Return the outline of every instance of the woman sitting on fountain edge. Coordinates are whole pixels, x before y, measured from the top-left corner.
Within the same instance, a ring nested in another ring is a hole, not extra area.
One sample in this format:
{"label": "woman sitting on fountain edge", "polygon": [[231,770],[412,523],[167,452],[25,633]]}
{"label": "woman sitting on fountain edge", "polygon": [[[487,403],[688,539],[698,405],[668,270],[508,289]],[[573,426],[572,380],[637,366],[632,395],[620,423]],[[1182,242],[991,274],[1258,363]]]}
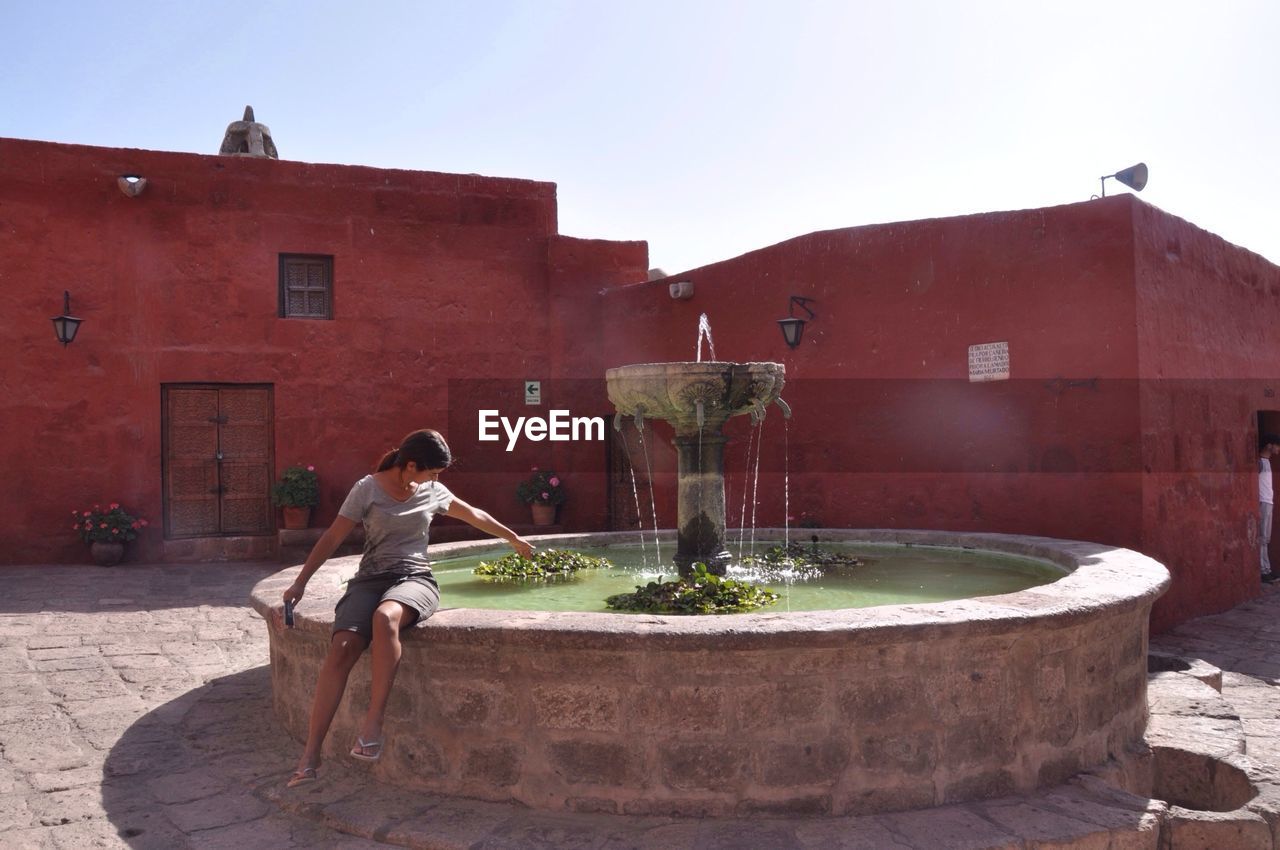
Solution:
{"label": "woman sitting on fountain edge", "polygon": [[303,597],[307,581],[334,552],[358,521],[364,523],[366,539],[359,567],[335,609],[332,641],[318,678],[310,716],[307,741],[297,769],[288,782],[290,787],[316,781],[322,746],[344,692],[350,672],[366,647],[372,646],[372,678],[369,705],[350,755],[360,760],[377,761],[383,750],[382,723],[401,655],[400,631],[433,615],[439,604],[439,591],[427,558],[430,519],[438,513],[458,519],[507,542],[522,556],[531,557],[532,546],[487,513],[459,500],[437,480],[453,459],[440,433],[426,429],[407,434],[399,448],[385,454],[373,474],[364,476],[351,489],[335,519],[310,552],[295,582],[282,593],[285,603],[295,604]]}

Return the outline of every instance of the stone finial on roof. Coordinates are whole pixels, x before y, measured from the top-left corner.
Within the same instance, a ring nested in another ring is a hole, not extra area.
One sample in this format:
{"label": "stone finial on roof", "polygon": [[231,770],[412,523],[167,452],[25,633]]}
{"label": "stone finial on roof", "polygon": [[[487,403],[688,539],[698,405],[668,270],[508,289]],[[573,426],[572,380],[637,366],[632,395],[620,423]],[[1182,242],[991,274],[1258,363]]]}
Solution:
{"label": "stone finial on roof", "polygon": [[279,155],[268,127],[255,121],[252,106],[246,106],[243,119],[231,123],[226,130],[219,153],[224,155],[253,156],[279,159]]}

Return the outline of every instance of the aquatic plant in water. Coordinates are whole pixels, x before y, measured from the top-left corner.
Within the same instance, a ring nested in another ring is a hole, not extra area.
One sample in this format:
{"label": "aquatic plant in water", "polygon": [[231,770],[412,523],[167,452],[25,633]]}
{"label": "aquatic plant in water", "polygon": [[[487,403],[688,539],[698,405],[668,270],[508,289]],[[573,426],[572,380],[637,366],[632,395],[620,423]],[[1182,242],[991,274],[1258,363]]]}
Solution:
{"label": "aquatic plant in water", "polygon": [[817,569],[836,566],[858,566],[863,563],[861,559],[850,553],[821,548],[815,543],[807,547],[798,542],[793,542],[786,546],[773,546],[759,556],[751,555],[742,558],[742,564],[746,565],[800,569],[810,568]]}
{"label": "aquatic plant in water", "polygon": [[517,553],[511,553],[493,562],[481,562],[473,571],[476,575],[500,579],[544,579],[567,576],[579,570],[612,567],[612,563],[606,558],[589,556],[572,550],[552,550],[535,551],[532,558],[525,558]]}
{"label": "aquatic plant in water", "polygon": [[780,595],[758,585],[711,574],[705,563],[695,563],[690,576],[667,582],[651,582],[645,586],[637,586],[635,592],[610,596],[605,600],[608,607],[617,610],[652,613],[681,614],[722,614],[750,611],[776,602]]}

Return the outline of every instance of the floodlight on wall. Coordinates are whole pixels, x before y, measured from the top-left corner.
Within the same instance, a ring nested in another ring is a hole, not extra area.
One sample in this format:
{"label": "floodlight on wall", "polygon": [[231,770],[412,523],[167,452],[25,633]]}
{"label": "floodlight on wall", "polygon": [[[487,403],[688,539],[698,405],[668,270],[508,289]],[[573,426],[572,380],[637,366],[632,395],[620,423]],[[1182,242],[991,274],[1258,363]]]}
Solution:
{"label": "floodlight on wall", "polygon": [[63,314],[52,318],[57,339],[65,347],[75,339],[79,326],[83,320],[70,315],[69,296],[69,291],[64,291],[64,307]]}
{"label": "floodlight on wall", "polygon": [[1144,163],[1139,163],[1110,175],[1105,175],[1100,178],[1102,189],[1101,197],[1105,197],[1105,179],[1113,178],[1137,192],[1142,191],[1148,180],[1148,166]]}
{"label": "floodlight on wall", "polygon": [[808,306],[814,299],[793,295],[789,299],[788,310],[789,314],[787,318],[776,320],[779,326],[787,345],[793,349],[800,344],[807,319],[794,317],[794,310],[797,306],[808,315],[808,320],[816,320],[816,315]]}
{"label": "floodlight on wall", "polygon": [[146,178],[139,175],[130,173],[121,175],[117,179],[117,185],[121,192],[129,197],[136,197],[142,193],[146,188],[147,182]]}

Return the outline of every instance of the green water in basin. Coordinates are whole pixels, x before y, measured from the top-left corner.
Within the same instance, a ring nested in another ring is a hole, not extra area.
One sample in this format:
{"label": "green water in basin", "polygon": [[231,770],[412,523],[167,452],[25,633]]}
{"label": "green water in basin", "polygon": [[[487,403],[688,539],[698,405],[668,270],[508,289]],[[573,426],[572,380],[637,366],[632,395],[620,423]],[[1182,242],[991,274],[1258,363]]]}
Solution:
{"label": "green water in basin", "polygon": [[[845,544],[821,543],[823,550],[855,553],[864,563],[858,566],[829,568],[816,578],[800,578],[785,574],[760,574],[753,568],[729,567],[729,577],[755,581],[779,593],[781,598],[762,612],[824,610],[952,600],[1009,593],[1055,581],[1068,573],[1065,569],[1044,561],[992,552],[927,546],[887,544]],[[535,582],[495,580],[474,575],[472,571],[481,560],[494,560],[507,552],[436,561],[433,570],[441,588],[441,608],[480,608],[512,610],[608,612],[604,599],[658,579],[671,580],[678,574],[670,560],[675,544],[663,545],[664,562],[659,569],[651,543],[645,554],[639,545],[577,546],[575,550],[612,560],[615,568],[581,571],[571,577]],[[756,552],[761,553],[771,544],[756,542]]]}

